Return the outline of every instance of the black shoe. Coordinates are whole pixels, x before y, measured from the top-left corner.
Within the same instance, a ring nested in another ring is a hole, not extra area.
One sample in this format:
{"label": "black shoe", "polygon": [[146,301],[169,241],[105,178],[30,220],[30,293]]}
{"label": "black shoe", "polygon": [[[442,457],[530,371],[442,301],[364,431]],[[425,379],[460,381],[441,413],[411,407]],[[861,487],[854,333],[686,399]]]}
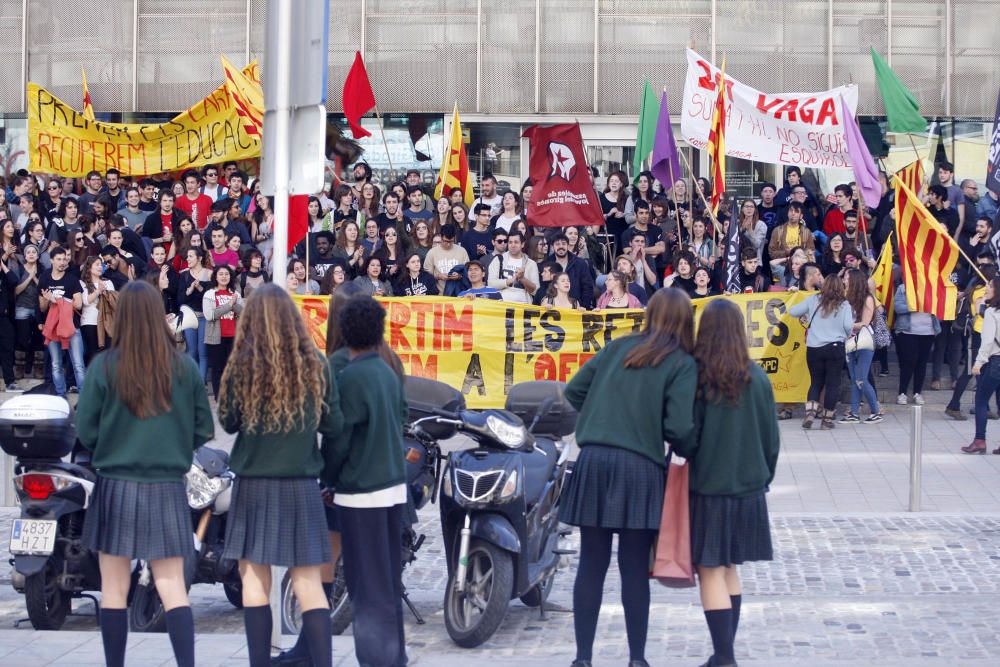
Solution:
{"label": "black shoe", "polygon": [[272,657],[270,663],[271,667],[312,667],[313,664],[311,658],[308,654],[304,656],[293,653],[293,649],[289,649],[280,653],[276,656]]}
{"label": "black shoe", "polygon": [[649,663],[643,659],[644,660],[632,660],[628,663],[628,667],[650,667]]}
{"label": "black shoe", "polygon": [[571,665],[571,667],[592,667],[592,662],[589,660],[575,660]]}

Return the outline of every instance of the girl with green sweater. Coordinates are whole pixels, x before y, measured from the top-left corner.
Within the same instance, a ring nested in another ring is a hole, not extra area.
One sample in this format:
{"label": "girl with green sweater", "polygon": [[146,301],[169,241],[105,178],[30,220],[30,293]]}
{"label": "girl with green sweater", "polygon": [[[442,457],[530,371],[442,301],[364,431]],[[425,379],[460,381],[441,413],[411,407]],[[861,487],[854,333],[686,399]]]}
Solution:
{"label": "girl with green sweater", "polygon": [[689,469],[692,561],[697,569],[702,603],[715,654],[703,667],[736,666],[733,645],[739,619],[742,596],[737,566],[743,562],[772,560],[772,547],[765,493],[774,476],[779,448],[779,434],[772,387],[763,370],[749,359],[744,318],[736,305],[723,299],[710,302],[702,313],[694,356],[698,364],[698,385],[692,437],[675,443],[674,450],[689,460]]}
{"label": "girl with green sweater", "polygon": [[647,634],[650,596],[648,571],[650,551],[660,525],[665,483],[665,441],[675,443],[689,437],[693,427],[693,403],[697,381],[696,365],[690,354],[693,344],[693,312],[689,297],[682,290],[669,288],[658,291],[649,301],[643,331],[611,342],[582,367],[566,387],[565,397],[579,412],[576,435],[581,451],[565,490],[559,509],[560,521],[580,527],[581,543],[579,564],[573,594],[574,620],[577,651],[574,667],[590,667],[605,578],[610,562],[613,535],[618,533],[618,561],[622,584],[622,595],[631,667],[646,667],[644,652]]}

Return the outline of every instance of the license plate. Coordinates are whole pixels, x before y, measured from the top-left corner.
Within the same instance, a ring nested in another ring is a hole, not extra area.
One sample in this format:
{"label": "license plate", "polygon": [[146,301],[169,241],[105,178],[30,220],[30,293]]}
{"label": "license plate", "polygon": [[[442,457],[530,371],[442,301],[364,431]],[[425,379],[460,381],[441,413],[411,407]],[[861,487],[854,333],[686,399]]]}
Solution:
{"label": "license plate", "polygon": [[15,519],[11,528],[10,545],[10,553],[17,555],[49,555],[54,551],[57,533],[57,521],[51,520],[37,520]]}

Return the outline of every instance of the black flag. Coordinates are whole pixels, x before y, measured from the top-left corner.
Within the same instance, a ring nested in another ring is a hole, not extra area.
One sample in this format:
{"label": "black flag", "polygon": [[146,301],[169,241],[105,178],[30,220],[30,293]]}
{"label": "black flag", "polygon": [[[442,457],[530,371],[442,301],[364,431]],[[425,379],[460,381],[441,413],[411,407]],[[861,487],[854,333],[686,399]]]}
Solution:
{"label": "black flag", "polygon": [[996,111],[988,157],[986,184],[987,188],[1000,195],[1000,96],[998,100]]}
{"label": "black flag", "polygon": [[725,241],[726,245],[725,255],[726,259],[726,276],[725,293],[739,293],[742,289],[740,274],[741,235],[739,229],[739,213],[737,200],[734,196],[729,222],[729,226]]}

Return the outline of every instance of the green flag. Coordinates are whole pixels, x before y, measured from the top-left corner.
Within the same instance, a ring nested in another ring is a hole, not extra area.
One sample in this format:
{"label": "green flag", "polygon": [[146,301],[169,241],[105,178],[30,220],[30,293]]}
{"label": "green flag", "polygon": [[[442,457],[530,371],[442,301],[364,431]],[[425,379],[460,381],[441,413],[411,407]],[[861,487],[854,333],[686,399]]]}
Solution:
{"label": "green flag", "polygon": [[871,48],[871,54],[873,59],[878,85],[884,102],[888,123],[888,131],[904,133],[924,133],[927,129],[927,122],[920,114],[918,104],[913,94],[898,78],[886,62]]}
{"label": "green flag", "polygon": [[650,81],[646,80],[644,88],[636,138],[636,148],[633,161],[633,182],[637,181],[639,173],[642,169],[642,162],[652,153],[660,107],[660,101],[653,90]]}

